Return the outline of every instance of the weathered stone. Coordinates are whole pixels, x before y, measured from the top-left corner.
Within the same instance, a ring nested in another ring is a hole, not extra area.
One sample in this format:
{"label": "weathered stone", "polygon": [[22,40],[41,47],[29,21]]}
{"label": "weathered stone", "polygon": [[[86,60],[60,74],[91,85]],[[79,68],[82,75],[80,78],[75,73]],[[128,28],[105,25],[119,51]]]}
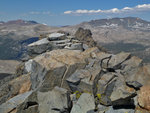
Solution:
{"label": "weathered stone", "polygon": [[29,92],[27,92],[16,96],[12,98],[5,103],[4,102],[1,106],[0,104],[0,113],[8,113],[15,109],[17,106],[24,102],[27,97],[33,92],[31,91]]}
{"label": "weathered stone", "polygon": [[75,84],[78,84],[81,80],[82,79],[90,76],[90,72],[88,70],[82,69],[80,70],[78,70],[70,76],[67,80],[68,81]]}
{"label": "weathered stone", "polygon": [[36,60],[30,59],[32,60],[30,60],[26,62],[25,63],[24,68],[24,72],[29,73],[31,74],[30,79],[31,77],[32,89],[36,89],[37,88],[42,84],[44,77],[47,72],[47,70],[38,63],[34,61]]}
{"label": "weathered stone", "polygon": [[[48,92],[41,93],[43,92],[38,92],[38,96],[39,110],[40,113],[57,113],[59,112],[54,110],[56,109],[65,110],[65,109],[68,110],[69,113],[69,112],[71,105],[69,105],[70,101],[69,103],[70,99],[69,94],[68,95],[67,90],[57,87],[55,87],[52,91]],[[67,113],[67,112],[66,110],[66,112]]]}
{"label": "weathered stone", "polygon": [[77,70],[74,74],[70,75],[72,76],[68,78],[67,81],[70,87],[73,92],[78,91],[84,92],[87,91],[92,92],[92,86],[88,81],[87,83],[81,80],[84,79],[89,78],[91,75],[89,71],[87,70],[83,70],[85,69],[81,70]]}
{"label": "weathered stone", "polygon": [[42,39],[28,45],[29,46],[36,46],[46,44],[48,44],[50,42],[46,39],[48,38],[44,38]]}
{"label": "weathered stone", "polygon": [[86,44],[90,47],[92,47],[96,46],[96,44],[92,37],[92,34],[90,30],[88,29],[79,28],[76,32],[75,34],[76,38]]}
{"label": "weathered stone", "polygon": [[92,93],[92,87],[93,81],[95,77],[99,72],[100,71],[100,67],[98,63],[99,61],[92,59],[94,60],[89,61],[91,60],[87,61],[88,63],[85,68],[86,69],[81,69],[77,70],[72,74],[71,75],[68,79],[67,77],[67,81],[70,87],[73,92],[78,91],[84,92],[88,92]]}
{"label": "weathered stone", "polygon": [[55,50],[48,52],[47,52],[44,54],[40,55],[33,59],[37,62],[44,67],[46,67],[47,70],[57,68],[55,67],[60,67],[66,65],[64,64],[69,65],[71,65],[77,63],[84,62],[83,60],[83,56],[81,56],[81,52],[77,50],[71,51],[73,50],[60,49],[62,50]]}
{"label": "weathered stone", "polygon": [[62,40],[66,39],[66,38],[65,34],[59,33],[53,33],[49,35],[48,38],[49,41]]}
{"label": "weathered stone", "polygon": [[150,86],[148,85],[149,86],[145,86],[141,87],[141,88],[138,94],[138,102],[141,107],[146,109],[150,111]]}
{"label": "weathered stone", "polygon": [[[103,52],[98,52],[100,53],[96,53],[96,58],[100,59],[100,60],[107,57],[112,56],[109,62],[109,67],[111,67],[115,66],[120,63],[122,63],[120,69],[121,73],[127,76],[132,74],[133,75],[136,71],[138,67],[142,61],[142,60],[138,58],[133,56],[132,58],[130,54],[130,53],[121,52],[121,53],[114,55]],[[103,67],[107,67],[106,66],[108,60],[105,60],[103,66]]]}
{"label": "weathered stone", "polygon": [[120,53],[119,53],[115,55],[114,54],[110,60],[110,64],[113,64],[113,66],[119,63],[120,63],[130,56],[132,55],[130,53],[122,52]]}
{"label": "weathered stone", "polygon": [[37,96],[37,92],[35,91],[33,92],[31,92],[33,93],[29,95],[27,99],[26,97],[26,99],[22,104],[18,105],[16,109],[17,113],[39,113],[38,110],[38,105],[39,107]]}
{"label": "weathered stone", "polygon": [[137,80],[134,74],[137,72],[138,68],[140,65],[142,61],[140,58],[134,56],[130,58],[130,59],[123,63],[125,66],[123,70],[120,72],[126,77],[124,78],[128,81],[136,81],[140,83],[141,83],[141,82]]}
{"label": "weathered stone", "polygon": [[59,86],[60,87],[62,82],[63,76],[65,73],[67,69],[66,66],[62,66],[62,67],[55,68],[51,70],[50,70],[46,73],[41,85],[40,90],[40,91],[45,92],[46,92],[53,89],[55,86]]}
{"label": "weathered stone", "polygon": [[137,71],[131,75],[127,76],[126,80],[127,79],[129,81],[136,81],[142,84],[143,85],[150,85],[150,81],[149,83],[150,79],[150,65],[146,65],[142,66],[138,68],[137,67]]}
{"label": "weathered stone", "polygon": [[68,91],[65,89],[57,87],[55,87],[52,91],[44,92],[36,91],[31,94],[25,101],[25,102],[18,107],[17,108],[17,113],[59,113],[59,109],[60,111],[64,110],[66,112],[64,113],[69,113],[71,109],[72,106]]}
{"label": "weathered stone", "polygon": [[80,97],[76,104],[74,104],[72,109],[71,112],[72,113],[87,113],[87,112],[92,110],[93,111],[95,106],[94,99],[95,98],[91,95],[87,93],[83,93]]}
{"label": "weathered stone", "polygon": [[112,80],[113,78],[114,80],[113,76],[114,78],[114,74],[112,73],[106,73],[108,74],[104,74],[98,82],[98,88],[99,86],[98,91],[98,93],[102,94],[105,90],[105,88]]}
{"label": "weathered stone", "polygon": [[3,84],[0,88],[0,93],[1,91],[0,96],[0,104],[1,104],[5,102],[9,99],[19,94],[21,94],[27,92],[31,89],[31,85],[30,76],[29,74],[27,75],[23,75],[12,80],[7,83]]}
{"label": "weathered stone", "polygon": [[117,80],[115,84],[115,86],[111,95],[110,98],[113,103],[114,106],[120,106],[118,105],[125,106],[129,105],[134,106],[134,100],[133,99],[136,95],[136,91],[132,88],[128,88],[130,87],[126,86],[126,84],[124,80],[125,79],[121,79],[120,77],[118,78],[117,79]]}
{"label": "weathered stone", "polygon": [[43,38],[45,39],[42,39],[29,45],[28,46],[28,53],[30,56],[34,56],[45,52],[48,50],[52,50],[52,47],[50,43],[47,39],[48,38]]}
{"label": "weathered stone", "polygon": [[135,93],[135,90],[132,88],[127,87],[125,83],[123,82],[122,84],[122,81],[118,80],[117,79],[116,84],[114,90],[112,93],[111,97],[110,97],[112,101],[113,101],[117,100],[121,98],[125,98],[129,96],[134,93]]}
{"label": "weathered stone", "polygon": [[47,70],[38,63],[34,61],[32,61],[32,65],[31,69],[33,69],[29,71],[31,71],[31,77],[30,75],[32,85],[32,89],[35,89],[40,87],[44,79],[45,75],[47,72]]}

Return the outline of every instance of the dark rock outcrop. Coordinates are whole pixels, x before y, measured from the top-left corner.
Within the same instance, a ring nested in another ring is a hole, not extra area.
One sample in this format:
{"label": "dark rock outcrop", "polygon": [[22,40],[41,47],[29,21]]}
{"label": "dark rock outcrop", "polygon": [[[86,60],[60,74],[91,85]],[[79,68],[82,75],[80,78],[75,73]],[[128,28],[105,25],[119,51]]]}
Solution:
{"label": "dark rock outcrop", "polygon": [[95,47],[96,46],[96,42],[93,40],[92,36],[92,32],[88,29],[78,28],[78,29],[75,34],[75,37],[82,42],[86,44],[90,47]]}

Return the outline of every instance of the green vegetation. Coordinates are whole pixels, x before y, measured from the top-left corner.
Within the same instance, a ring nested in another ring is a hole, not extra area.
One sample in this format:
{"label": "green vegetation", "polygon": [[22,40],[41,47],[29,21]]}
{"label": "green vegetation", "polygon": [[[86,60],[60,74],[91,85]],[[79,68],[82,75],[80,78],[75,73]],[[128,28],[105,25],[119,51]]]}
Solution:
{"label": "green vegetation", "polygon": [[12,40],[14,39],[4,37],[0,37],[0,59],[4,60],[15,59],[17,58],[18,52],[20,47],[19,46],[18,41]]}
{"label": "green vegetation", "polygon": [[143,59],[143,62],[147,63],[145,62],[150,62],[150,53],[149,53],[145,51],[147,47],[148,49],[149,47],[144,46],[140,44],[132,43],[125,43],[119,42],[121,43],[113,43],[107,44],[103,44],[103,48],[104,47],[108,50],[106,51],[110,51],[112,53],[116,54],[123,51],[125,52],[129,52],[134,55],[139,57],[139,58]]}
{"label": "green vegetation", "polygon": [[118,53],[122,51],[129,52],[135,52],[142,51],[146,49],[146,47],[140,44],[132,43],[125,43],[119,42],[121,43],[112,43],[104,45],[103,45],[107,50],[112,51],[116,53]]}

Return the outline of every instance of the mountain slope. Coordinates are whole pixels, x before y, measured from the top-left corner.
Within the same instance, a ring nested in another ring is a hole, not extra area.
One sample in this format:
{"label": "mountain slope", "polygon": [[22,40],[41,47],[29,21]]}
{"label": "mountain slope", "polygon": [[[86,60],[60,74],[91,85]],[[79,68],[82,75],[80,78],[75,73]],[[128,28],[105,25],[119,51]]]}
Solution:
{"label": "mountain slope", "polygon": [[[127,17],[125,18],[119,18],[105,19],[93,20],[88,22],[84,22],[80,24],[74,26],[64,27],[62,29],[73,33],[80,27],[84,28],[89,29],[91,30],[93,35],[92,35],[95,41],[101,45],[102,45],[111,52],[116,53],[120,52],[121,51],[125,51],[130,52],[137,55],[142,58],[146,59],[150,56],[149,52],[150,53],[149,49],[150,47],[150,22],[146,21],[136,17]],[[141,48],[140,50],[138,49]]]}
{"label": "mountain slope", "polygon": [[[25,45],[26,45],[33,42],[31,41],[36,41],[40,34],[45,34],[51,32],[57,28],[47,26],[42,24],[40,24],[34,21],[15,20],[12,21],[4,22],[0,22],[0,59],[7,60],[13,59],[17,59],[21,56],[22,52],[22,48],[24,52],[24,49]],[[37,38],[32,38],[35,37]],[[24,42],[26,43],[21,43]]]}
{"label": "mountain slope", "polygon": [[[147,59],[144,61],[150,61],[150,33],[150,22],[141,19],[136,17],[128,17],[124,18],[119,18],[105,19],[93,20],[88,22],[84,22],[80,24],[72,26],[56,27],[51,27],[41,24],[36,23],[38,22],[31,21],[27,21],[19,20],[7,22],[0,22],[0,39],[3,38],[11,40],[13,39],[14,42],[15,43],[7,44],[11,46],[9,47],[13,47],[13,44],[17,45],[16,44],[16,41],[20,41],[28,39],[32,37],[39,37],[40,34],[45,34],[58,31],[61,30],[68,32],[71,34],[75,34],[75,33],[79,27],[80,27],[91,30],[92,36],[96,43],[103,46],[111,52],[116,53],[121,52],[119,51],[124,51],[133,53],[134,55],[138,55],[138,56],[143,59]],[[15,47],[19,49],[20,46]],[[10,41],[7,42],[10,43]]]}

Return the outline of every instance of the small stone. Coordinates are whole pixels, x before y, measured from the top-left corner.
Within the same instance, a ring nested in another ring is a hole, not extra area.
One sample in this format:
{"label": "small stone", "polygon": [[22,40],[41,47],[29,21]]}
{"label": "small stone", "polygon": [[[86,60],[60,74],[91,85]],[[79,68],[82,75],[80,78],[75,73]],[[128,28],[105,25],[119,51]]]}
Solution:
{"label": "small stone", "polygon": [[86,113],[91,110],[93,110],[95,106],[94,101],[94,97],[91,95],[87,93],[83,93],[80,97],[76,104],[74,104],[72,109],[71,112],[72,113]]}

